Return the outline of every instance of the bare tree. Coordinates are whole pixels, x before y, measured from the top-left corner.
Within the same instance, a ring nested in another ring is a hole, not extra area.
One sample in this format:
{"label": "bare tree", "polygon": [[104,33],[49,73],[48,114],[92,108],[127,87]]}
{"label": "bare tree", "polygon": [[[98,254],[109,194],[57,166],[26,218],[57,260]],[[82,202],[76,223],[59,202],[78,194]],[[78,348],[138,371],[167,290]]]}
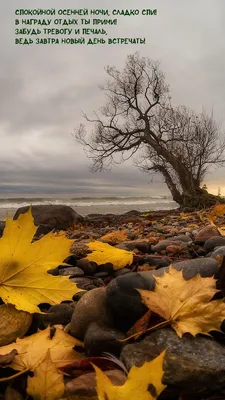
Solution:
{"label": "bare tree", "polygon": [[[123,70],[119,71],[114,67],[107,67],[106,71],[110,78],[101,88],[106,94],[106,105],[100,109],[100,115],[95,112],[95,118],[91,119],[84,114],[86,121],[94,124],[94,129],[89,136],[83,123],[75,132],[76,140],[83,144],[89,157],[93,159],[93,171],[101,170],[112,164],[121,162],[137,153],[141,157],[135,162],[138,167],[147,172],[160,173],[164,178],[165,182],[172,193],[173,199],[181,205],[188,205],[193,204],[193,199],[197,199],[197,204],[202,193],[200,186],[205,175],[211,166],[222,166],[225,162],[223,157],[225,146],[225,140],[221,140],[219,127],[212,115],[208,115],[204,109],[200,115],[184,106],[172,107],[169,87],[165,81],[164,75],[159,68],[159,64],[147,58],[141,58],[138,52],[128,56]],[[210,202],[218,199],[210,196]],[[206,199],[206,190],[203,195]]]}

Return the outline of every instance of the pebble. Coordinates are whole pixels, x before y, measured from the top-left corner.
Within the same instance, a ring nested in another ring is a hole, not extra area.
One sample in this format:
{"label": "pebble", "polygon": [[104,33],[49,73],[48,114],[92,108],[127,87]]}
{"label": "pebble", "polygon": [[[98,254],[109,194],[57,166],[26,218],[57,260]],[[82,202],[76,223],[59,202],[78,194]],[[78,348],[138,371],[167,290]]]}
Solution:
{"label": "pebble", "polygon": [[88,325],[88,327],[85,333],[84,340],[85,354],[87,357],[105,355],[101,353],[107,352],[119,356],[122,347],[122,343],[118,342],[118,339],[123,339],[127,336],[125,334],[119,331],[114,328],[109,328],[102,326],[95,322]]}
{"label": "pebble", "polygon": [[64,276],[80,277],[84,275],[84,273],[80,268],[76,267],[67,267],[59,270],[59,275]]}
{"label": "pebble", "polygon": [[109,276],[108,272],[106,271],[101,271],[103,272],[98,272],[94,274],[94,277],[101,278],[105,278]]}
{"label": "pebble", "polygon": [[71,335],[78,339],[83,341],[85,334],[90,323],[95,322],[103,326],[110,327],[113,325],[112,320],[106,301],[106,288],[97,288],[92,290],[85,293],[81,298],[77,304],[72,316],[71,323],[70,331]]}
{"label": "pebble", "polygon": [[216,236],[220,236],[219,232],[218,232],[217,228],[211,225],[207,225],[199,230],[197,232],[195,235],[195,241],[198,242],[204,242],[209,239]]}
{"label": "pebble", "polygon": [[83,270],[84,274],[87,275],[91,276],[96,272],[97,264],[94,262],[89,262],[88,260],[82,259],[77,261],[77,267],[78,267]]}
{"label": "pebble", "polygon": [[71,255],[67,257],[64,261],[64,263],[71,264],[69,265],[76,266],[77,264],[77,257],[75,255]]}

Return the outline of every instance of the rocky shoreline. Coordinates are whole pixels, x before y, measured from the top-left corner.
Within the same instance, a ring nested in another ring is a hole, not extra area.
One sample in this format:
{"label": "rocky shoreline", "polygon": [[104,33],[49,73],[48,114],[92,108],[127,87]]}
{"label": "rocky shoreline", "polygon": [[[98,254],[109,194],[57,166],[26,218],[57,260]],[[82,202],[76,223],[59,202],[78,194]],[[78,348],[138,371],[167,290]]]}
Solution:
{"label": "rocky shoreline", "polygon": [[[124,370],[129,371],[133,365],[140,366],[146,361],[150,361],[167,348],[164,364],[165,374],[162,381],[167,387],[157,399],[163,400],[221,400],[225,398],[225,335],[217,332],[210,337],[199,335],[195,338],[187,333],[181,340],[171,328],[166,327],[141,336],[137,341],[119,342],[126,338],[126,334],[139,319],[144,316],[148,309],[142,302],[140,295],[136,289],[154,290],[156,276],[161,276],[172,264],[174,268],[182,272],[186,281],[199,274],[203,277],[220,276],[222,260],[225,255],[225,240],[216,227],[207,220],[205,212],[183,212],[177,210],[143,213],[132,211],[122,215],[109,214],[105,215],[93,214],[83,217],[79,215],[67,206],[34,206],[32,210],[36,226],[40,224],[34,241],[52,230],[66,230],[68,239],[74,239],[70,256],[64,261],[70,265],[61,265],[47,272],[53,275],[68,276],[83,292],[76,293],[72,301],[53,306],[42,304],[42,310],[46,314],[35,314],[28,335],[52,325],[63,325],[69,334],[83,342],[86,357],[103,357],[109,352],[114,363],[107,373],[113,383],[117,385],[123,384],[125,379]],[[88,259],[88,242],[98,240],[109,243],[113,247],[134,252],[133,263],[115,271],[109,260],[100,266]],[[86,396],[84,399],[95,396],[95,373],[89,369],[85,374],[66,376],[66,399],[70,396]],[[110,239],[103,239],[106,234],[119,231],[125,232],[125,240],[117,239],[116,235]],[[217,217],[220,226],[225,225],[225,215]],[[27,210],[23,208],[16,212],[14,219]],[[0,231],[3,232],[4,223],[0,223]]]}

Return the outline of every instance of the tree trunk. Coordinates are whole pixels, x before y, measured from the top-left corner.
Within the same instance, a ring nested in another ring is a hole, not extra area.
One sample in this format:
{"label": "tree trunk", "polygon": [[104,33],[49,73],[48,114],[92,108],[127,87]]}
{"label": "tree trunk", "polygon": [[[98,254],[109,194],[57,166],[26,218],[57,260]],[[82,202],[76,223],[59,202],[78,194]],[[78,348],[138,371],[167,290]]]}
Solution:
{"label": "tree trunk", "polygon": [[[175,202],[179,204],[181,208],[197,209],[208,208],[218,203],[225,203],[225,199],[221,198],[221,197],[210,194],[205,189],[201,189],[197,184],[194,187],[194,180],[191,176],[190,184],[187,187],[181,184],[184,193],[180,193],[169,172],[165,166],[159,164],[155,164],[151,169],[159,172],[162,174]],[[179,174],[179,180],[181,181],[183,176]],[[185,183],[187,183],[187,175],[186,177]]]}
{"label": "tree trunk", "polygon": [[169,189],[172,195],[174,201],[178,203],[178,204],[182,204],[182,196],[178,189],[177,188],[176,184],[173,181],[166,167],[156,164],[152,169],[161,173],[162,174]]}

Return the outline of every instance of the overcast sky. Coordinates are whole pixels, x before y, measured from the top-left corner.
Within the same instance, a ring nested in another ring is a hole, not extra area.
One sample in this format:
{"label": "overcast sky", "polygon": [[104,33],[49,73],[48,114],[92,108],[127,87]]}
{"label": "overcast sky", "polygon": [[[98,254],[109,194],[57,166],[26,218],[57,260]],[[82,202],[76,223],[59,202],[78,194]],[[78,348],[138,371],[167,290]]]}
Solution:
{"label": "overcast sky", "polygon": [[[1,57],[0,68],[0,169],[1,173],[0,186],[0,195],[17,195],[23,193],[37,194],[50,193],[71,193],[78,196],[89,195],[135,195],[168,194],[167,189],[158,176],[152,183],[150,177],[132,166],[132,160],[105,173],[92,173],[88,170],[92,163],[86,157],[81,146],[77,144],[71,134],[76,126],[82,121],[81,109],[90,115],[105,103],[98,86],[108,78],[103,68],[110,64],[122,69],[127,55],[139,50],[141,55],[161,62],[161,69],[165,72],[167,81],[171,85],[172,99],[175,105],[183,104],[198,111],[204,107],[210,111],[214,109],[214,115],[225,127],[225,50],[225,0],[141,0],[137,2],[133,0],[93,0],[62,1],[56,0],[8,0],[1,3],[0,21],[1,25],[0,50]],[[146,45],[102,45],[94,46],[52,45],[20,46],[14,44],[14,30],[15,8],[76,8],[129,9],[158,8],[158,16],[118,17],[118,26],[108,29],[109,35],[117,37],[146,37]],[[210,190],[216,193],[219,186],[225,196],[225,168],[221,169],[207,176],[206,182]]]}

